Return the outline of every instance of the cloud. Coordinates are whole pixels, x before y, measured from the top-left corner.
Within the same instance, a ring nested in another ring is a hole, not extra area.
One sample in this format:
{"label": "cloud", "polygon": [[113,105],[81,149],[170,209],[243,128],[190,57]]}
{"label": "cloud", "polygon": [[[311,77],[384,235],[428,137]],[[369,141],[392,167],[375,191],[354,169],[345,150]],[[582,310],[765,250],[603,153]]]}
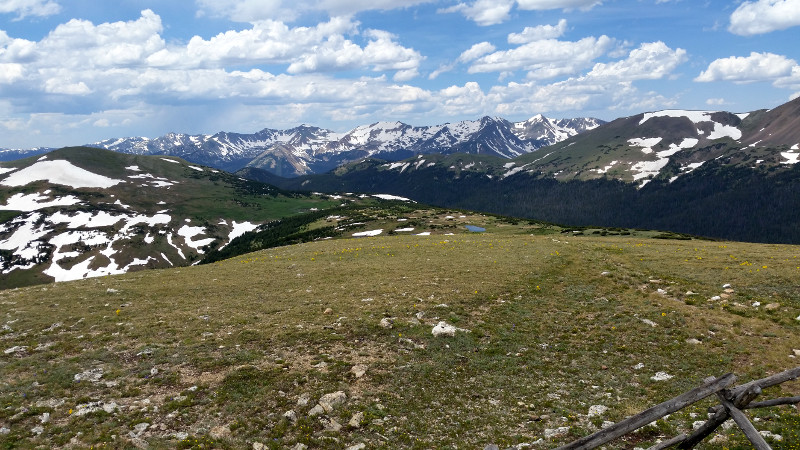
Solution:
{"label": "cloud", "polygon": [[783,56],[770,53],[761,53],[753,52],[747,57],[739,57],[733,56],[716,60],[710,63],[707,69],[693,80],[698,82],[729,81],[740,84],[761,81],[773,81],[780,78],[790,76],[793,69],[798,64],[794,61]]}
{"label": "cloud", "polygon": [[719,106],[724,105],[728,102],[723,98],[710,98],[706,100],[706,104],[710,106]]}
{"label": "cloud", "polygon": [[613,46],[615,41],[604,35],[598,38],[588,37],[575,42],[569,41],[561,41],[550,39],[531,42],[509,50],[494,52],[476,59],[468,69],[469,73],[502,72],[521,70],[528,70],[528,77],[534,79],[543,79],[572,74],[591,65],[592,61],[606,53]]}
{"label": "cloud", "polygon": [[475,44],[469,49],[465,51],[459,56],[458,60],[461,62],[469,62],[487,54],[495,51],[496,47],[488,42],[480,42],[482,43]]}
{"label": "cloud", "polygon": [[800,0],[758,0],[756,1],[747,1],[741,4],[730,16],[730,24],[728,30],[732,33],[745,36],[767,33],[800,25]]}
{"label": "cloud", "polygon": [[680,48],[673,50],[664,43],[660,42],[644,43],[638,48],[631,51],[626,59],[612,63],[597,63],[587,75],[589,77],[629,81],[645,79],[660,79],[670,74],[679,65],[687,60],[686,51]]}
{"label": "cloud", "polygon": [[5,14],[17,14],[19,20],[29,16],[43,17],[57,14],[61,11],[61,7],[56,1],[50,0],[4,0],[0,2],[0,13]]}
{"label": "cloud", "polygon": [[512,33],[508,35],[508,42],[511,44],[524,44],[536,41],[550,39],[555,39],[561,37],[565,32],[567,28],[567,22],[565,19],[561,19],[557,25],[542,25],[534,27],[527,27],[520,33]]}
{"label": "cloud", "polygon": [[196,0],[198,14],[219,17],[224,17],[237,22],[253,23],[266,20],[292,21],[305,14],[312,14],[318,12],[324,12],[332,16],[349,16],[363,11],[378,10],[390,10],[410,7],[418,4],[429,3],[436,0],[296,0],[292,1],[280,0]]}
{"label": "cloud", "polygon": [[602,0],[517,0],[517,2],[519,9],[528,10],[546,10],[557,9],[570,10],[575,9],[588,10],[598,5],[602,5]]}
{"label": "cloud", "polygon": [[438,13],[450,13],[459,12],[469,19],[474,21],[481,26],[487,26],[501,23],[508,19],[510,11],[514,3],[514,0],[478,0],[471,4],[461,3],[448,8],[440,9]]}

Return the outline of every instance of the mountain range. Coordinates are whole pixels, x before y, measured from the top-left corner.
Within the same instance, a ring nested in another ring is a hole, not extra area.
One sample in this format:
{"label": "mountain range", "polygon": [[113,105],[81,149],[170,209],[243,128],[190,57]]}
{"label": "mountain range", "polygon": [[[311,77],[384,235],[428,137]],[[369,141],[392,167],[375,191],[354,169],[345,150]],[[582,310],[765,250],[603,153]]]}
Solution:
{"label": "mountain range", "polygon": [[[340,133],[304,124],[288,130],[265,129],[252,134],[222,132],[212,135],[192,135],[172,133],[153,139],[139,137],[110,139],[86,145],[128,154],[176,156],[194,163],[231,171],[247,166],[264,169],[276,175],[288,177],[329,171],[343,164],[373,157],[389,160],[399,160],[418,154],[443,153],[486,154],[509,158],[532,152],[598,126],[604,122],[594,118],[552,119],[537,115],[523,122],[511,122],[501,118],[484,117],[478,120],[466,121],[430,126],[413,126],[399,122],[381,122],[360,126],[346,133]],[[11,160],[43,153],[51,149],[41,149],[0,151],[0,160]]]}
{"label": "mountain range", "polygon": [[597,225],[662,229],[719,238],[764,242],[800,243],[800,232],[794,227],[800,217],[800,164],[800,98],[773,109],[734,114],[730,112],[670,110],[644,113],[616,119],[547,147],[509,159],[490,155],[418,155],[402,161],[365,160],[345,165],[329,173],[286,179],[250,166],[237,172],[240,176],[288,188],[323,192],[387,192],[438,206],[457,207],[577,225]]}

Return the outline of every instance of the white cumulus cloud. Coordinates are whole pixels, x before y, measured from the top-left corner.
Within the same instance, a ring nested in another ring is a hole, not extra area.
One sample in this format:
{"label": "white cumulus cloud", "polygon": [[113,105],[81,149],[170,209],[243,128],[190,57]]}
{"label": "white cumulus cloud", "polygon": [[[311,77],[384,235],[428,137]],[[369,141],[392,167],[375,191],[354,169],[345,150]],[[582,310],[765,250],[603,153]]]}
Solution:
{"label": "white cumulus cloud", "polygon": [[597,63],[587,76],[597,78],[631,81],[645,79],[661,79],[668,75],[679,65],[687,60],[686,51],[680,48],[673,50],[664,43],[659,41],[650,43],[644,43],[638,48],[631,51],[626,59],[611,63]]}
{"label": "white cumulus cloud", "polygon": [[199,14],[227,18],[234,21],[251,23],[266,20],[293,21],[303,14],[325,12],[332,16],[351,15],[364,11],[377,10],[390,10],[408,7],[433,1],[435,0],[295,0],[291,1],[285,0],[196,0]]}
{"label": "white cumulus cloud", "polygon": [[731,14],[730,19],[729,31],[735,34],[746,36],[767,33],[800,25],[800,0],[758,0],[744,2]]}
{"label": "white cumulus cloud", "polygon": [[2,0],[0,3],[0,13],[10,13],[17,14],[19,20],[28,16],[35,16],[42,17],[57,14],[61,11],[61,7],[56,1],[50,0]]}
{"label": "white cumulus cloud", "polygon": [[527,27],[520,33],[512,33],[508,35],[508,42],[512,44],[524,44],[536,41],[550,39],[555,39],[560,37],[566,32],[567,26],[567,22],[565,19],[561,19],[557,25],[542,25],[534,27]]}
{"label": "white cumulus cloud", "polygon": [[448,8],[440,9],[439,13],[450,13],[459,12],[469,19],[475,21],[478,25],[485,26],[493,25],[501,23],[509,18],[509,14],[514,4],[514,0],[478,0],[471,4],[461,3]]}
{"label": "white cumulus cloud", "polygon": [[707,69],[694,79],[698,82],[729,81],[736,83],[747,83],[761,81],[771,81],[791,75],[793,67],[798,66],[795,61],[784,56],[770,53],[751,52],[748,57],[740,57],[734,56],[718,59],[710,63]]}

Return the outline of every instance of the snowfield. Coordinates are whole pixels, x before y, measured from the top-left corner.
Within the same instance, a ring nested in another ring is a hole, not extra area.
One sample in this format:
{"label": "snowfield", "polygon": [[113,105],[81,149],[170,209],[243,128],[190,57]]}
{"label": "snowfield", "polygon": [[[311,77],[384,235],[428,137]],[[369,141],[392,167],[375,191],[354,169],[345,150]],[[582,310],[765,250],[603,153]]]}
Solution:
{"label": "snowfield", "polygon": [[18,193],[8,198],[6,205],[0,205],[0,210],[8,210],[28,212],[34,211],[45,208],[56,206],[70,206],[80,203],[79,199],[71,195],[62,197],[50,198],[41,193],[34,193],[28,194]]}
{"label": "snowfield", "polygon": [[0,183],[5,186],[16,187],[24,186],[37,181],[46,181],[52,184],[57,184],[69,186],[73,188],[109,188],[125,181],[117,180],[93,173],[73,165],[69,162],[64,160],[56,160],[54,161],[39,161],[28,167],[14,172]]}

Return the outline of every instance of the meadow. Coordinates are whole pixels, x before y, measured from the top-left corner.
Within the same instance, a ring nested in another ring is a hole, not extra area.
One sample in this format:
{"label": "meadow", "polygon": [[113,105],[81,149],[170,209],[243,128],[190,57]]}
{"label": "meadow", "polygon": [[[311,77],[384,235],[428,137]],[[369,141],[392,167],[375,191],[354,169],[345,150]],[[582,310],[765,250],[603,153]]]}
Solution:
{"label": "meadow", "polygon": [[[455,211],[421,209],[383,215],[360,229],[387,229],[377,237],[330,239],[262,250],[209,264],[0,291],[0,447],[185,448],[483,448],[487,445],[554,448],[700,385],[704,377],[734,372],[742,383],[800,365],[800,247],[702,240],[635,230],[571,229]],[[705,417],[710,400],[659,421],[614,443],[613,448],[643,447],[686,431]],[[800,420],[794,406],[747,411],[757,428],[772,433],[768,440],[775,448],[800,448]],[[751,448],[743,434],[734,427],[721,430],[699,449]],[[763,399],[800,393],[800,382],[791,382],[764,392]],[[432,329],[442,321],[457,328],[453,336],[434,336]],[[388,231],[412,223],[427,237]],[[486,228],[484,233],[468,233],[466,223]]]}

